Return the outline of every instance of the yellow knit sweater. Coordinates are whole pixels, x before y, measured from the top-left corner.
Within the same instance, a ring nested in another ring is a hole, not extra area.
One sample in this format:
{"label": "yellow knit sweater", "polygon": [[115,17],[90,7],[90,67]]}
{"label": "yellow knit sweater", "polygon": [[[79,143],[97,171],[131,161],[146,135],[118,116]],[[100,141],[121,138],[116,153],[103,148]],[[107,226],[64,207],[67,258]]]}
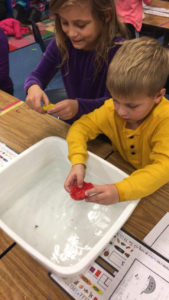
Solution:
{"label": "yellow knit sweater", "polygon": [[98,134],[103,133],[110,138],[114,150],[118,150],[122,157],[131,164],[138,170],[134,171],[131,175],[119,182],[115,183],[120,195],[120,201],[131,200],[140,198],[149,195],[169,181],[169,101],[163,97],[161,101],[153,110],[137,129],[134,130],[125,128],[126,122],[120,118],[114,109],[114,105],[112,99],[107,100],[104,105],[92,112],[82,117],[72,125],[68,133],[67,138],[69,153],[69,158],[73,166],[80,163],[84,165],[87,158],[87,141],[95,138]]}

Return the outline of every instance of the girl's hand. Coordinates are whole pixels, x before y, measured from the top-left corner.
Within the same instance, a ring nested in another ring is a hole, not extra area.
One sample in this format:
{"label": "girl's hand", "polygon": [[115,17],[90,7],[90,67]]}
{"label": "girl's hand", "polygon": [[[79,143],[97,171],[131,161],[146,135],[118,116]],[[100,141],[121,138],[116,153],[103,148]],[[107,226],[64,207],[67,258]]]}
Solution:
{"label": "girl's hand", "polygon": [[77,185],[78,187],[82,187],[85,175],[85,166],[82,164],[77,164],[73,166],[72,166],[71,170],[67,177],[65,182],[64,187],[68,193],[69,192],[70,192],[72,185]]}
{"label": "girl's hand", "polygon": [[43,103],[47,106],[49,104],[49,100],[47,96],[43,90],[39,87],[40,86],[35,84],[31,86],[30,86],[27,92],[26,102],[28,105],[30,107],[40,113],[45,113],[41,106],[41,102],[45,102]]}
{"label": "girl's hand", "polygon": [[70,99],[66,99],[56,103],[56,104],[54,108],[48,110],[47,112],[51,114],[55,114],[60,118],[64,120],[72,119],[77,113],[78,111],[78,101],[76,100]]}
{"label": "girl's hand", "polygon": [[88,202],[94,202],[100,204],[108,205],[113,204],[119,202],[119,194],[117,189],[115,185],[113,184],[107,184],[103,185],[95,185],[94,188],[91,189],[86,191],[85,194],[86,196],[85,201]]}

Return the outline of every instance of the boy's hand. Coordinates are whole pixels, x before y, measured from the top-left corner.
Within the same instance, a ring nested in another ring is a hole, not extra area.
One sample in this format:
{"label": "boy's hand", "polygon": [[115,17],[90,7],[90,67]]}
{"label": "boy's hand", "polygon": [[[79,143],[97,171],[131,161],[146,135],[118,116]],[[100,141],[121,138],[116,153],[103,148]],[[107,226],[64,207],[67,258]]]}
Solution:
{"label": "boy's hand", "polygon": [[95,185],[94,188],[91,189],[86,191],[85,194],[86,196],[85,201],[88,202],[92,202],[100,204],[107,205],[113,204],[119,202],[119,194],[117,189],[115,185],[113,184],[107,184],[103,185]]}
{"label": "boy's hand", "polygon": [[56,114],[60,118],[64,120],[72,119],[77,113],[78,111],[78,101],[76,100],[70,99],[66,99],[56,103],[56,104],[54,108],[48,110],[47,112],[51,114]]}
{"label": "boy's hand", "polygon": [[48,98],[44,91],[38,85],[34,84],[35,85],[30,86],[27,92],[26,102],[29,106],[30,107],[40,113],[45,113],[41,105],[41,101],[42,103],[43,101],[46,106],[50,103]]}
{"label": "boy's hand", "polygon": [[73,166],[72,166],[71,170],[67,177],[65,182],[64,187],[66,190],[66,191],[70,193],[70,192],[72,185],[77,185],[78,187],[82,187],[85,175],[85,166],[82,164],[77,164]]}

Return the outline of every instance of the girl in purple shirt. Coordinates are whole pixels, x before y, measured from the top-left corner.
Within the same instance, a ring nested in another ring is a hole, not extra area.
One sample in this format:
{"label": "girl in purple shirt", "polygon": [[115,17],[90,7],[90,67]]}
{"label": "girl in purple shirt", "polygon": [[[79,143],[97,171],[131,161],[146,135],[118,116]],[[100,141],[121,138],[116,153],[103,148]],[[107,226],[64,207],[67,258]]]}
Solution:
{"label": "girl in purple shirt", "polygon": [[33,72],[28,77],[25,82],[25,92],[27,93],[26,102],[29,106],[39,112],[44,113],[41,102],[48,106],[49,100],[44,90],[49,82],[60,68],[62,77],[67,95],[67,98],[57,103],[54,108],[48,110],[48,113],[55,114],[70,124],[81,116],[101,106],[104,102],[110,96],[105,84],[108,65],[122,42],[126,36],[126,30],[123,24],[117,19],[114,0],[59,0],[50,0],[50,10],[55,14],[56,37],[50,43],[45,52],[40,62]]}
{"label": "girl in purple shirt", "polygon": [[1,28],[0,29],[0,89],[5,91],[11,94],[13,94],[13,84],[11,79],[9,75],[9,51],[8,40],[5,34]]}

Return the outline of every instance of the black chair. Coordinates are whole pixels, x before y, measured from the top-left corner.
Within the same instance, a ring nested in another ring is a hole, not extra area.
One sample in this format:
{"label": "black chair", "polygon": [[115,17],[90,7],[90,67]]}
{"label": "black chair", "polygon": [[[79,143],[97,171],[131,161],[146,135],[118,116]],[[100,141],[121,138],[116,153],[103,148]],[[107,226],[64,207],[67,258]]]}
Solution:
{"label": "black chair", "polygon": [[32,26],[32,29],[35,41],[37,42],[35,43],[38,43],[43,53],[46,49],[46,45],[47,46],[42,38],[41,34],[39,30],[38,26],[33,20],[29,19],[30,22]]}

